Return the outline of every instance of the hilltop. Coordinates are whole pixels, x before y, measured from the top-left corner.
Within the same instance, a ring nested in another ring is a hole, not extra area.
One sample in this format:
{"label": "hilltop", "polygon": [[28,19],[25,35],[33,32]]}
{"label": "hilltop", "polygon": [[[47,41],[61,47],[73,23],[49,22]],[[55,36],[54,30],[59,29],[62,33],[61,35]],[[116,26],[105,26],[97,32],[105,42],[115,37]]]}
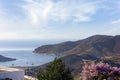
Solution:
{"label": "hilltop", "polygon": [[[62,60],[65,62],[66,66],[68,66],[71,70],[73,75],[79,75],[80,71],[81,72],[83,64],[84,65],[83,61],[85,60],[92,61],[90,60],[98,62],[101,61],[107,63],[111,64],[109,65],[120,67],[120,37],[119,35],[115,36],[98,35],[94,35],[94,36],[89,37],[85,39],[76,41],[70,41],[57,44],[51,45],[44,45],[39,47],[34,50],[35,53],[42,54],[58,54],[56,55],[61,56]],[[43,68],[48,64],[45,64],[41,66],[36,68],[36,73],[40,67],[44,67]],[[35,69],[34,67],[33,71]]]}
{"label": "hilltop", "polygon": [[77,54],[81,55],[86,54],[93,55],[98,57],[109,56],[116,55],[120,53],[120,38],[119,34],[118,36],[114,36],[98,35],[94,35],[96,36],[92,36],[85,39],[72,42],[72,41],[65,42],[53,45],[44,45],[39,47],[34,50],[35,53],[39,53],[44,54],[42,53],[51,54],[58,54],[62,56],[65,56],[73,54]]}

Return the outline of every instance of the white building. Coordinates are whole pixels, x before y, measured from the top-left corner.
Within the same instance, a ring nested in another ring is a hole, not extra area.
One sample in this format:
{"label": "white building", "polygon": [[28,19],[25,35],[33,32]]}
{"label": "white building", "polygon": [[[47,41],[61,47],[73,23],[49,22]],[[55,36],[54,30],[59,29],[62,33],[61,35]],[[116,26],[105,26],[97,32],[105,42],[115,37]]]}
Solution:
{"label": "white building", "polygon": [[9,68],[3,67],[1,68],[0,66],[0,80],[4,80],[5,78],[9,78],[13,80],[24,80],[24,70],[13,68]]}

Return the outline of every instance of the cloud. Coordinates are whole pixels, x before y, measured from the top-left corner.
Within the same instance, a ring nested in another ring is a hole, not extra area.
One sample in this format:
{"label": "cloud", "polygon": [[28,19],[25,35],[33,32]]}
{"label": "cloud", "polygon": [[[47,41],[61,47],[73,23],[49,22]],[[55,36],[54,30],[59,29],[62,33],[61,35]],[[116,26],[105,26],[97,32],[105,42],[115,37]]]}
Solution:
{"label": "cloud", "polygon": [[120,19],[118,19],[111,22],[113,24],[120,24]]}
{"label": "cloud", "polygon": [[38,2],[31,0],[27,0],[27,4],[24,6],[22,6],[26,14],[27,16],[28,14],[28,19],[33,23],[31,24],[35,24],[42,23],[47,20],[47,18],[52,7],[52,3],[48,1],[44,2]]}
{"label": "cloud", "polygon": [[96,13],[97,9],[97,4],[94,2],[87,2],[75,0],[61,0],[57,1],[49,0],[38,0],[40,1],[34,0],[26,0],[27,4],[26,2],[26,5],[22,6],[26,14],[27,16],[28,14],[28,18],[32,23],[33,24],[37,24],[52,20],[53,21],[70,21],[68,20],[72,21],[77,22],[75,21],[80,22],[86,22],[91,20],[92,19],[92,15],[94,15]]}
{"label": "cloud", "polygon": [[120,19],[115,20],[111,21],[111,23],[105,25],[104,27],[104,31],[102,32],[103,34],[114,35],[119,35],[120,33],[120,25],[119,27],[120,23]]}
{"label": "cloud", "polygon": [[[95,27],[101,26],[103,25],[101,20],[105,19],[100,16],[104,14],[108,19],[108,15],[111,15],[112,12],[116,12],[120,11],[117,6],[115,1],[113,5],[111,8],[112,3],[114,2],[111,2],[111,4],[108,4],[108,2],[110,3],[108,0],[84,0],[21,0],[14,2],[15,0],[0,0],[0,9],[0,39],[56,39],[71,38],[71,36],[74,38],[79,38],[80,34],[85,34],[82,36],[89,35],[91,34],[89,33],[96,33],[92,30],[96,29]],[[118,23],[120,22],[119,18],[117,21],[117,19],[112,22],[112,27],[114,23],[114,28],[107,27],[107,29],[105,29],[106,33],[105,34],[111,33],[110,34],[117,32],[115,33],[118,34],[119,34],[119,29]],[[92,25],[88,23],[81,25],[83,21],[84,22],[90,22],[91,20],[92,24]],[[114,18],[113,13],[110,20],[112,20]],[[99,9],[100,11],[102,13],[99,13]],[[3,1],[4,4],[2,4],[2,1]],[[92,22],[93,19],[95,22]],[[73,34],[76,32],[76,35]],[[98,22],[97,26],[96,23],[97,22]],[[99,31],[102,32],[102,30]],[[110,13],[107,12],[109,11]],[[102,19],[100,20],[97,19]],[[62,24],[60,23],[63,22]],[[103,10],[103,14],[102,12]],[[99,23],[100,21],[100,25]],[[62,31],[62,35],[61,33]]]}

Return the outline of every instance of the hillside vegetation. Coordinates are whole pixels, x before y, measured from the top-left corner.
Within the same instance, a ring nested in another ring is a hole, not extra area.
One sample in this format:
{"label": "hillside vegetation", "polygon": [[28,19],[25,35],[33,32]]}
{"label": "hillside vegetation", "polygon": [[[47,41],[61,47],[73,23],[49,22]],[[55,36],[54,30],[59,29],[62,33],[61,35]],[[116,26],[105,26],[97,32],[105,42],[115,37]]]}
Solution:
{"label": "hillside vegetation", "polygon": [[[35,53],[42,54],[55,54],[59,55],[64,62],[65,62],[66,66],[70,68],[72,72],[73,75],[79,75],[79,74],[82,70],[82,66],[84,65],[83,61],[87,60],[88,61],[94,61],[98,62],[102,61],[102,62],[110,64],[111,66],[115,66],[120,67],[120,37],[119,35],[115,36],[98,35],[94,35],[96,36],[92,36],[85,39],[72,42],[70,41],[57,44],[51,45],[44,45],[39,47],[34,50]],[[39,67],[44,67],[48,64],[43,64],[45,65],[43,65]],[[39,68],[38,66],[37,68]]]}

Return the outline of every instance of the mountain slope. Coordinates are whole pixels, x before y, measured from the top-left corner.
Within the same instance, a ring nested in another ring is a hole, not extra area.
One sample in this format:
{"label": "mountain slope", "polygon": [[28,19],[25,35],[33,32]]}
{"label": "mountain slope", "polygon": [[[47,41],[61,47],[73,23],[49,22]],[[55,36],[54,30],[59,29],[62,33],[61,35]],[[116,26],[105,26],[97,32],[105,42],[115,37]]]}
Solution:
{"label": "mountain slope", "polygon": [[81,55],[85,54],[89,54],[100,57],[102,56],[106,56],[110,55],[119,54],[120,52],[120,36],[114,36],[98,35],[94,35],[96,36],[92,36],[85,39],[73,42],[66,42],[53,45],[46,45],[39,47],[34,50],[34,52],[39,53],[44,53],[51,54],[55,53],[53,54],[57,53],[62,56],[70,55],[73,54],[77,54]]}
{"label": "mountain slope", "polygon": [[59,44],[51,45],[44,45],[40,47],[35,49],[34,52],[39,53],[51,53],[49,54],[53,53],[51,54],[56,53],[60,53],[70,50],[76,46],[77,44],[77,43],[69,41],[70,42],[64,42]]}
{"label": "mountain slope", "polygon": [[[80,40],[73,42],[66,42],[53,45],[45,45],[35,49],[34,52],[42,54],[44,53],[49,54],[53,54],[58,53],[61,57],[62,55],[61,59],[65,62],[66,66],[70,68],[72,73],[74,76],[79,75],[80,75],[81,69],[82,71],[82,67],[84,64],[84,60],[89,61],[94,61],[98,62],[101,61],[107,63],[111,64],[109,65],[120,67],[120,36],[114,36],[98,35],[94,35],[96,36],[92,36],[82,40]],[[34,74],[35,76],[34,71],[36,72],[40,70],[38,69],[44,69],[48,63],[46,64],[44,64],[44,65],[33,68],[31,69],[34,70],[32,74],[32,75]]]}

